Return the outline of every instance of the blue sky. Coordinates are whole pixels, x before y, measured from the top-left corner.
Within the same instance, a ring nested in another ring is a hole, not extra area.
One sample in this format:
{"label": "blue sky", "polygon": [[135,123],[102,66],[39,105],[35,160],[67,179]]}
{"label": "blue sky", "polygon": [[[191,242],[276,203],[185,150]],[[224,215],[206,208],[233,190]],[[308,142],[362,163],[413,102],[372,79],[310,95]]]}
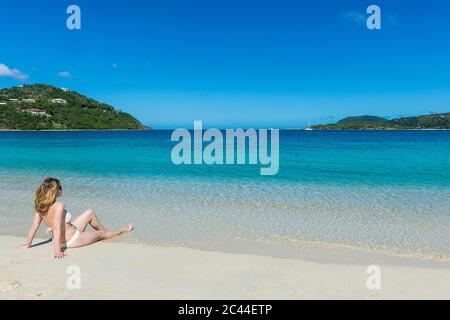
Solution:
{"label": "blue sky", "polygon": [[[1,0],[0,88],[29,83],[46,83],[70,88],[131,113],[147,124],[160,128],[192,126],[194,120],[203,120],[206,126],[227,127],[297,127],[312,123],[332,122],[347,115],[370,114],[391,117],[450,111],[450,2],[445,0],[411,1],[398,0],[380,1],[347,0],[283,1],[224,0],[204,1],[167,0],[153,1],[60,0],[20,1]],[[366,9],[370,4],[380,5],[382,12],[382,29],[373,32],[365,27]],[[70,31],[66,28],[66,8],[73,3],[79,5],[82,13],[82,30]]]}

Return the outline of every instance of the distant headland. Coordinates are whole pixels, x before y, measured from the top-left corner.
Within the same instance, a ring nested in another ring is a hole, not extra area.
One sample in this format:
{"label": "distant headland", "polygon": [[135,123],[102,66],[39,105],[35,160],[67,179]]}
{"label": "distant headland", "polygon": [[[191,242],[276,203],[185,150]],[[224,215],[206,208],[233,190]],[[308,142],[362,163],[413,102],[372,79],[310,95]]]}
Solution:
{"label": "distant headland", "polygon": [[450,112],[448,113],[439,113],[410,117],[403,117],[392,119],[391,120],[381,117],[365,115],[366,116],[360,116],[348,117],[341,120],[334,124],[315,125],[307,129],[318,130],[450,130]]}
{"label": "distant headland", "polygon": [[33,85],[26,85],[3,89],[0,89],[0,130],[149,130],[150,128],[141,124],[141,122],[129,114],[122,111],[111,106],[97,101],[65,88],[59,88],[54,86],[43,84],[35,84]]}

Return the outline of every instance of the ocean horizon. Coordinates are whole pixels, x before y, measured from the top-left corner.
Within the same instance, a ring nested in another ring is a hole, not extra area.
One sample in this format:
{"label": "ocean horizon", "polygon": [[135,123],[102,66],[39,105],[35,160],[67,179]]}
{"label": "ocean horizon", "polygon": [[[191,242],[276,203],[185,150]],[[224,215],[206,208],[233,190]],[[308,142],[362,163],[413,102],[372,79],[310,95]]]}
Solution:
{"label": "ocean horizon", "polygon": [[60,178],[64,189],[63,201],[69,211],[76,215],[90,207],[113,228],[132,221],[136,226],[135,232],[123,240],[157,245],[182,246],[201,249],[274,255],[278,249],[293,257],[299,248],[310,245],[318,245],[371,250],[398,255],[441,258],[450,258],[450,131],[303,131],[281,130],[280,135],[280,169],[276,176],[260,176],[260,165],[174,165],[171,161],[171,150],[176,143],[170,140],[171,130],[145,131],[52,131],[32,132],[0,131],[0,184],[2,188],[0,216],[1,234],[25,236],[33,216],[32,198],[36,187],[45,176]]}

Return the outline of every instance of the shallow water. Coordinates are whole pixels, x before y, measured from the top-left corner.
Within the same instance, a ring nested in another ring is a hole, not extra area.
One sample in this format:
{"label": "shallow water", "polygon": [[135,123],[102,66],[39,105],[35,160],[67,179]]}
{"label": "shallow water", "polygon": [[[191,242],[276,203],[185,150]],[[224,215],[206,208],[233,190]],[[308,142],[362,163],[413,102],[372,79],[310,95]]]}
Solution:
{"label": "shallow water", "polygon": [[170,131],[152,131],[148,132],[0,132],[0,202],[0,225],[2,234],[26,235],[32,216],[32,198],[36,186],[44,176],[54,176],[61,179],[64,189],[63,201],[73,214],[92,207],[108,225],[114,228],[132,221],[138,227],[130,239],[160,245],[179,245],[212,250],[249,251],[265,245],[270,248],[275,244],[293,252],[302,246],[311,243],[371,249],[390,253],[423,256],[450,256],[450,131],[378,131],[306,132],[282,131],[280,137],[280,173],[275,176],[259,176],[260,166],[174,166],[170,160],[171,149],[175,143],[170,142]]}

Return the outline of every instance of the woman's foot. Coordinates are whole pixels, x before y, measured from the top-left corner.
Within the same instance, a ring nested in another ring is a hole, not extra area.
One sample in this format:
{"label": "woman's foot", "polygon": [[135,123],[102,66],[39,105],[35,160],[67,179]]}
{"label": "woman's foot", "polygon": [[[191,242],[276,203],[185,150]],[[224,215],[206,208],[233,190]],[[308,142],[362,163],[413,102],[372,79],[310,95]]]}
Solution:
{"label": "woman's foot", "polygon": [[131,224],[129,224],[129,225],[120,229],[121,233],[125,233],[130,232],[134,229],[134,226]]}
{"label": "woman's foot", "polygon": [[127,226],[122,228],[115,231],[110,231],[106,232],[102,230],[96,231],[99,232],[101,236],[101,240],[105,240],[114,238],[115,237],[131,231],[135,228],[134,227],[131,223]]}

